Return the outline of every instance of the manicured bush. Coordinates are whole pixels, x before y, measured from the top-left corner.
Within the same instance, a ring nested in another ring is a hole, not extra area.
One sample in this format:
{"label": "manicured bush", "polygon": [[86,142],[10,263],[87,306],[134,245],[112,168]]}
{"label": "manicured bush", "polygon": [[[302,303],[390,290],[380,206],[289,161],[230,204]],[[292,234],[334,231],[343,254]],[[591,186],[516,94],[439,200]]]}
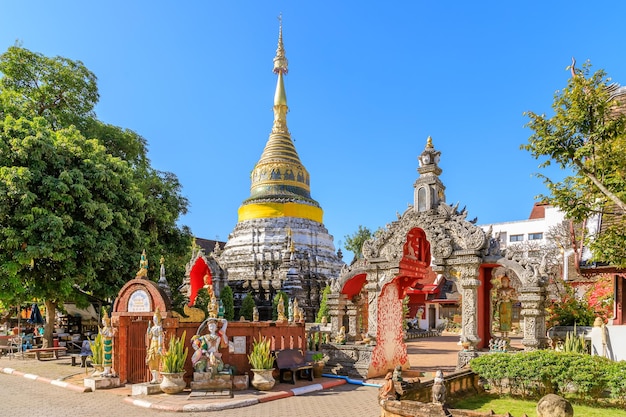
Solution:
{"label": "manicured bush", "polygon": [[607,387],[611,393],[611,397],[617,400],[621,405],[626,406],[626,361],[622,361],[617,362],[613,362],[609,368],[608,374],[606,375],[607,379]]}
{"label": "manicured bush", "polygon": [[327,320],[329,320],[329,309],[327,303],[328,295],[330,294],[331,290],[330,286],[328,285],[327,284],[322,293],[322,295],[320,303],[320,307],[316,317],[316,323],[321,323],[324,316]]}
{"label": "manicured bush", "polygon": [[512,395],[528,396],[538,398],[548,393],[563,395],[573,392],[579,399],[596,401],[608,395],[613,399],[626,403],[626,361],[614,362],[602,357],[576,353],[560,352],[549,350],[538,350],[529,352],[509,353],[498,353],[481,356],[472,360],[470,364],[471,369],[483,378],[501,394],[507,386]]}
{"label": "manicured bush", "polygon": [[242,315],[246,320],[251,321],[252,321],[253,317],[253,311],[255,306],[255,302],[253,296],[249,293],[247,293],[242,302],[242,305],[239,312],[241,318]]}
{"label": "manicured bush", "polygon": [[226,285],[222,290],[221,295],[221,300],[224,307],[224,318],[228,321],[232,321],[234,318],[234,299],[233,292],[230,286]]}

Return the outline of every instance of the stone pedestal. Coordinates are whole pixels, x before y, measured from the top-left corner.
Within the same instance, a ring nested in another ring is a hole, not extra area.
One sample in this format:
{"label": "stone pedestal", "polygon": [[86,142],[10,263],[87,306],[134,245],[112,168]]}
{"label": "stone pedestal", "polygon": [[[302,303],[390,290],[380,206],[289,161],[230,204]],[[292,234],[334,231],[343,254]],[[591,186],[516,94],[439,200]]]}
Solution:
{"label": "stone pedestal", "polygon": [[162,391],[159,384],[153,384],[146,382],[147,383],[132,384],[131,389],[131,395],[135,396],[138,395],[151,395],[158,394],[162,393]]}
{"label": "stone pedestal", "polygon": [[232,397],[233,395],[233,377],[228,373],[225,374],[221,373],[214,376],[210,373],[206,372],[194,372],[193,376],[193,380],[191,383],[191,390],[195,397],[199,393],[212,393],[215,395],[222,395]]}
{"label": "stone pedestal", "polygon": [[237,375],[233,376],[233,389],[238,391],[245,390],[249,388],[249,376],[247,375]]}
{"label": "stone pedestal", "polygon": [[326,363],[324,368],[323,373],[327,373],[361,379],[367,378],[372,358],[373,346],[359,345],[350,344],[342,345],[333,343],[322,345],[321,350],[329,359]]}
{"label": "stone pedestal", "polygon": [[101,389],[106,389],[115,388],[121,386],[119,377],[97,377],[93,378],[84,378],[84,386],[89,388],[93,391]]}

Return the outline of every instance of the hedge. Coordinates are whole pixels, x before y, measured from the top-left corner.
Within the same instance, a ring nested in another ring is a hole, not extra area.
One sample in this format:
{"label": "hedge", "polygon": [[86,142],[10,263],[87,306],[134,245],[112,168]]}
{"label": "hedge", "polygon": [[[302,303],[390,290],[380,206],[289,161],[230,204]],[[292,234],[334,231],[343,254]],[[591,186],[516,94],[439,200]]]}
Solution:
{"label": "hedge", "polygon": [[470,362],[471,369],[486,381],[501,394],[508,388],[511,395],[515,395],[538,398],[548,393],[560,394],[573,393],[582,400],[589,400],[596,401],[601,398],[609,398],[626,405],[626,361],[615,362],[603,357],[585,354],[557,352],[552,350],[537,350],[533,351],[514,353],[496,353],[479,356]]}

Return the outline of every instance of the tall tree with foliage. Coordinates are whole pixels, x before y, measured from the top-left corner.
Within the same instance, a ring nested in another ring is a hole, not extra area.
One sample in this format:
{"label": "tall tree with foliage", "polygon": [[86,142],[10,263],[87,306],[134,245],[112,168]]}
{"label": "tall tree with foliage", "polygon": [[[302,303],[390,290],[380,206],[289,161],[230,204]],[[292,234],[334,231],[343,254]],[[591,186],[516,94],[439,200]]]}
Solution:
{"label": "tall tree with foliage", "polygon": [[134,277],[141,251],[147,249],[154,280],[158,277],[159,257],[165,256],[170,283],[174,286],[181,282],[191,240],[189,229],[176,226],[179,216],[187,211],[188,201],[180,195],[180,184],[173,174],[160,172],[152,168],[147,157],[146,140],[134,132],[103,123],[96,118],[94,109],[99,97],[95,75],[80,62],[61,57],[50,58],[14,45],[0,56],[0,222],[0,299],[7,302],[37,298],[45,301],[47,318],[46,337],[51,338],[56,307],[68,301],[86,304],[82,291],[103,299],[113,298],[125,282]]}
{"label": "tall tree with foliage", "polygon": [[224,318],[229,321],[232,321],[234,318],[234,299],[233,292],[230,286],[226,285],[222,290],[221,295],[221,299],[224,309]]}
{"label": "tall tree with foliage", "polygon": [[588,244],[596,261],[607,262],[617,266],[626,266],[626,187],[626,114],[618,108],[623,105],[626,96],[617,94],[617,86],[611,83],[602,69],[590,75],[591,65],[587,61],[581,69],[576,69],[574,63],[570,68],[572,76],[563,90],[556,93],[553,104],[554,115],[550,117],[532,112],[525,113],[531,119],[527,126],[534,132],[522,148],[529,151],[535,159],[546,159],[539,167],[544,168],[554,163],[573,174],[560,181],[554,181],[546,176],[540,174],[550,193],[549,197],[541,196],[563,211],[567,217],[577,222],[582,222],[596,214],[615,215],[619,221],[604,230],[602,234]]}
{"label": "tall tree with foliage", "polygon": [[253,312],[256,305],[253,296],[248,292],[242,301],[242,304],[239,313],[240,317],[243,316],[246,320],[253,321]]}
{"label": "tall tree with foliage", "polygon": [[363,257],[362,250],[363,245],[366,241],[372,237],[372,232],[366,227],[359,225],[357,230],[354,234],[345,236],[346,243],[345,244],[345,248],[353,252],[355,259],[359,259]]}

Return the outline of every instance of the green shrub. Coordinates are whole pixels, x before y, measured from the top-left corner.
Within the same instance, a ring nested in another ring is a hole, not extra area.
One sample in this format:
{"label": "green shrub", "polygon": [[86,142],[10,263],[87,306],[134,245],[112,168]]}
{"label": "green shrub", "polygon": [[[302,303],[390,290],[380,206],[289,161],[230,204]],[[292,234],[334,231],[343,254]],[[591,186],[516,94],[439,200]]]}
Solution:
{"label": "green shrub", "polygon": [[102,334],[98,333],[93,341],[89,341],[90,349],[92,353],[91,357],[92,359],[93,364],[103,365],[103,343]]}
{"label": "green shrub", "polygon": [[331,290],[330,286],[327,284],[322,293],[322,296],[320,302],[320,307],[316,317],[316,323],[320,323],[324,320],[321,319],[325,316],[328,321],[329,319],[329,309],[327,303],[328,295],[330,294]]}
{"label": "green shrub", "polygon": [[222,290],[221,294],[221,299],[224,309],[224,318],[229,322],[234,319],[234,299],[233,292],[230,286],[226,285]]}
{"label": "green shrub", "polygon": [[470,365],[471,369],[482,377],[486,379],[491,387],[495,387],[498,391],[499,394],[502,394],[505,380],[509,375],[508,365],[512,355],[505,353],[493,353],[495,354],[483,355],[471,360]]}
{"label": "green shrub", "polygon": [[171,337],[168,345],[168,349],[162,357],[162,371],[166,373],[174,373],[183,372],[188,353],[188,348],[185,347],[186,331],[184,331],[181,338],[177,338],[174,334]]}
{"label": "green shrub", "polygon": [[530,352],[510,353],[499,353],[484,355],[474,359],[470,363],[471,369],[483,378],[501,394],[508,383],[511,394],[538,398],[548,393],[563,395],[574,390],[578,398],[586,401],[591,400],[596,401],[607,394],[614,399],[626,404],[626,362],[614,362],[602,357],[570,352],[557,352],[550,350],[539,350]]}
{"label": "green shrub", "polygon": [[259,339],[254,339],[251,353],[248,356],[249,362],[253,370],[254,369],[272,369],[274,362],[274,356],[271,351],[270,340],[265,337],[261,337],[261,334],[259,334]]}
{"label": "green shrub", "polygon": [[606,376],[607,380],[607,388],[610,390],[611,398],[616,399],[622,406],[626,406],[626,361],[623,360],[618,362],[613,362],[610,366]]}
{"label": "green shrub", "polygon": [[247,320],[252,321],[253,317],[253,313],[255,305],[255,302],[253,296],[249,293],[247,293],[242,302],[242,305],[240,309],[239,315],[242,316]]}

